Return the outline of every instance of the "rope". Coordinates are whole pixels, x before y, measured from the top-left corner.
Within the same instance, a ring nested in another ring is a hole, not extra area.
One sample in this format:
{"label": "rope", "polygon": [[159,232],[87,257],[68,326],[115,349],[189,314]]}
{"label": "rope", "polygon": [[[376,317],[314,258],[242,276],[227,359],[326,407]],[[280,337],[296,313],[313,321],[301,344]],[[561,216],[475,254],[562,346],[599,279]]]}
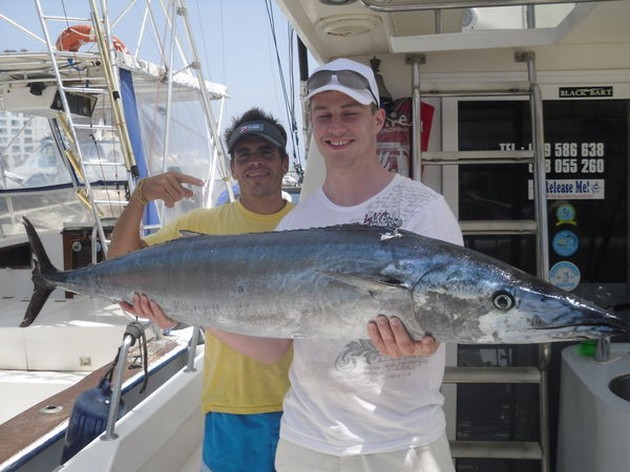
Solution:
{"label": "rope", "polygon": [[[133,346],[138,339],[142,339],[142,343],[140,351],[140,359],[144,369],[144,377],[142,386],[139,392],[140,394],[144,393],[148,384],[148,352],[146,336],[143,326],[140,322],[134,321],[127,325],[123,338],[128,335],[131,336],[132,340],[130,346]],[[112,380],[113,372],[120,359],[120,354],[122,349],[122,345],[118,350],[116,355],[110,367],[103,377],[103,379],[107,378],[111,384]]]}
{"label": "rope", "polygon": [[[295,116],[295,103],[294,96],[288,93],[278,46],[272,5],[270,0],[266,0],[265,4],[271,32],[281,85],[287,116],[288,121],[290,125],[290,131],[289,136],[291,137],[293,152],[293,165],[301,184],[303,179],[303,172],[299,149],[299,132]],[[288,42],[289,52],[289,64],[293,64],[293,43],[292,39],[294,31],[288,24],[288,32],[289,38]],[[295,82],[293,68],[289,67],[289,74],[291,89],[293,91]]]}

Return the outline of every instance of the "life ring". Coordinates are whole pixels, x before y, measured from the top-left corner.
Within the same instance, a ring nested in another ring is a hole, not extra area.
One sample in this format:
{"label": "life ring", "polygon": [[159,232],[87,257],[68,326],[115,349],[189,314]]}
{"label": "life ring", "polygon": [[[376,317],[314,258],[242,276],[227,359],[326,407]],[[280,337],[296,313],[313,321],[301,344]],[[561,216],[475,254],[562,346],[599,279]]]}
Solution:
{"label": "life ring", "polygon": [[[64,29],[57,39],[56,44],[56,48],[59,50],[73,52],[78,52],[79,48],[86,43],[95,42],[96,38],[91,25],[74,25]],[[127,53],[129,53],[125,45],[119,38],[112,36],[112,42],[115,50]]]}

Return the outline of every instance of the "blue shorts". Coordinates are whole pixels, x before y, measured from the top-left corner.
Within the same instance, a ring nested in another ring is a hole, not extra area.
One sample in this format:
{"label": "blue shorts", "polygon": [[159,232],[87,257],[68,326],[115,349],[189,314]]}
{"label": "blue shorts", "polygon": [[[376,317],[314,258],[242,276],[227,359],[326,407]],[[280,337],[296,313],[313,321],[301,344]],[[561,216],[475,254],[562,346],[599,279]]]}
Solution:
{"label": "blue shorts", "polygon": [[278,412],[244,415],[210,412],[205,415],[205,423],[202,471],[205,467],[213,472],[275,472],[274,465],[282,412]]}

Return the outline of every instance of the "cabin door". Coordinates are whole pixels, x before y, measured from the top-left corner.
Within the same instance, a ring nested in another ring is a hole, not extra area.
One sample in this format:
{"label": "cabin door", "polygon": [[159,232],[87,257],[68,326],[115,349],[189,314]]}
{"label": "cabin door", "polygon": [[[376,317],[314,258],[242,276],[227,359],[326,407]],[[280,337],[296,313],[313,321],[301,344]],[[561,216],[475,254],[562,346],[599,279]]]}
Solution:
{"label": "cabin door", "polygon": [[[630,96],[623,86],[611,84],[594,87],[589,82],[584,86],[558,84],[542,86],[548,209],[549,282],[604,306],[618,305],[630,302],[629,267],[629,156]],[[448,398],[449,436],[457,440],[538,441],[538,386],[530,384],[459,384],[450,413]],[[461,220],[534,220],[531,165],[523,164],[471,165],[449,166],[443,170],[443,192]],[[531,145],[530,102],[520,100],[448,98],[444,100],[442,111],[444,150],[474,151],[527,149]],[[536,273],[535,235],[475,236],[465,236],[466,246],[500,259],[531,273]],[[537,366],[538,346],[503,346],[458,346],[455,356],[459,366]],[[539,471],[540,464],[536,461],[461,459],[457,461],[457,470],[474,471]],[[559,365],[559,352],[567,343],[553,344],[550,371],[550,454],[552,469],[555,459]]]}

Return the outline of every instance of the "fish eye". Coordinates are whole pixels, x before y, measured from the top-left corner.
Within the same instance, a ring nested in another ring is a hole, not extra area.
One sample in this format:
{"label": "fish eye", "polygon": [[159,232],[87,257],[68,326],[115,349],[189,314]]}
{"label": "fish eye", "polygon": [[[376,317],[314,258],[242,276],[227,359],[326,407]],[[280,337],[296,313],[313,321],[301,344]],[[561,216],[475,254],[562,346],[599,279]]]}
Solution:
{"label": "fish eye", "polygon": [[514,298],[511,294],[501,291],[503,292],[498,292],[494,294],[493,299],[493,305],[498,309],[502,311],[507,311],[512,308],[515,304]]}

